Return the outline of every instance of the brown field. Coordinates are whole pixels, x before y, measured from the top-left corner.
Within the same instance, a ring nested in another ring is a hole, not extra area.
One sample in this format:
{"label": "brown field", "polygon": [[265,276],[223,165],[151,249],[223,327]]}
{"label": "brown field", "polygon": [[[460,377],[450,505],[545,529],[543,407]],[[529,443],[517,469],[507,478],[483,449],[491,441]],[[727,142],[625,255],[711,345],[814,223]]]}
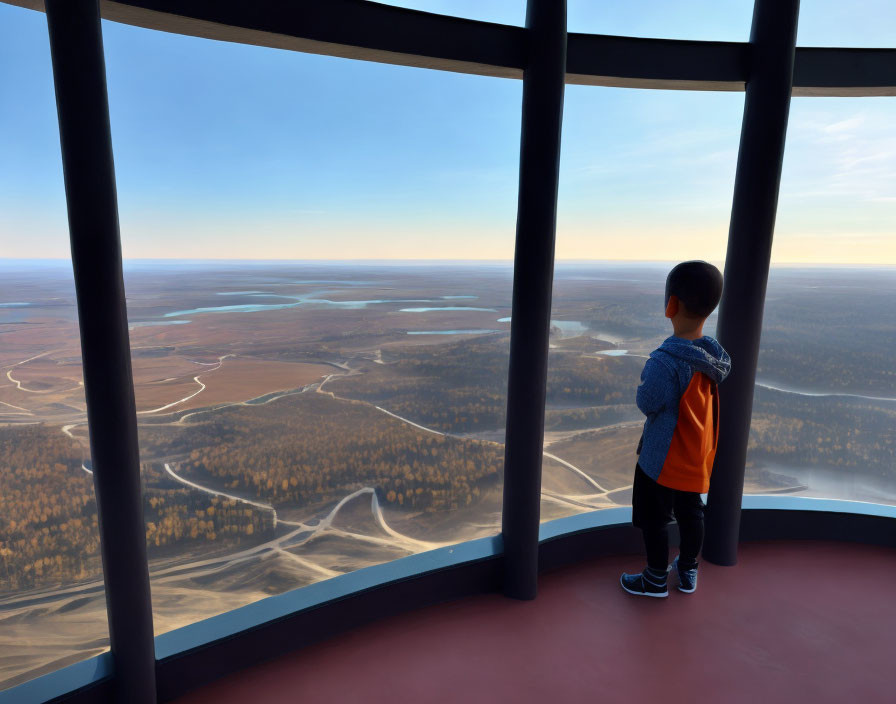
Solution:
{"label": "brown field", "polygon": [[36,353],[13,360],[0,368],[0,422],[32,422],[46,420],[64,420],[84,413],[85,409],[80,360],[80,350],[76,348],[48,350],[45,355],[26,361]]}
{"label": "brown field", "polygon": [[[146,360],[154,363],[143,369],[134,368],[135,390],[138,412],[145,412],[158,409],[194,394],[201,386],[193,379],[198,377],[206,387],[196,395],[159,413],[187,410],[222,403],[246,401],[272,392],[300,387],[313,382],[332,372],[333,368],[326,365],[307,363],[282,362],[249,358],[229,358],[222,360],[220,366],[204,366],[218,363],[199,357],[203,364],[196,364],[182,358],[172,362],[170,370],[158,360]],[[160,374],[168,375],[158,380]]]}
{"label": "brown field", "polygon": [[[170,404],[176,404],[160,412],[174,412],[223,403],[244,401],[276,391],[300,387],[315,381],[332,372],[333,368],[327,365],[302,362],[290,362],[231,356],[222,360],[209,354],[179,354],[172,351],[154,358],[138,354],[131,359],[138,412],[152,411]],[[75,420],[85,410],[79,349],[48,350],[44,355],[27,361],[19,359],[0,368],[0,421],[17,422],[33,420],[49,420],[60,422]],[[202,389],[196,379],[197,375],[206,388]],[[190,397],[181,403],[175,402]]]}
{"label": "brown field", "polygon": [[79,386],[82,378],[80,360],[61,360],[53,359],[47,356],[38,358],[7,370],[7,382],[13,383],[17,382],[22,387],[15,389],[26,393],[64,393]]}
{"label": "brown field", "polygon": [[203,367],[190,360],[206,363],[217,363],[216,359],[201,355],[189,356],[171,353],[163,356],[153,357],[139,355],[132,357],[132,370],[135,386],[141,386],[163,382],[170,378],[190,377],[202,371]]}

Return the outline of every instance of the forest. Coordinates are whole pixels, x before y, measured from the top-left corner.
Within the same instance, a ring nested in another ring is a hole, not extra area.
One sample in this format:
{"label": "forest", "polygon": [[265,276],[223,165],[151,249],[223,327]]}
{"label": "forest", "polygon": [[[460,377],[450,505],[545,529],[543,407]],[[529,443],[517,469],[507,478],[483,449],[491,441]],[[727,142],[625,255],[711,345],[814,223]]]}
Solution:
{"label": "forest", "polygon": [[86,580],[101,575],[100,549],[95,497],[91,475],[81,469],[82,453],[76,442],[54,429],[39,424],[19,427],[0,427],[0,593],[36,587]]}
{"label": "forest", "polygon": [[788,394],[759,387],[756,391],[748,451],[753,462],[776,462],[806,466],[821,466],[842,468],[849,473],[869,475],[896,481],[893,459],[896,454],[896,403],[887,407],[880,403],[834,397],[822,398]]}
{"label": "forest", "polygon": [[[34,588],[71,584],[101,577],[101,564],[97,511],[92,476],[82,469],[82,450],[76,441],[61,433],[58,428],[38,424],[18,427],[0,427],[0,594]],[[271,513],[176,486],[148,464],[143,464],[144,490],[144,509],[148,554],[151,560],[213,543],[215,550],[265,540],[273,534]]]}
{"label": "forest", "polygon": [[313,392],[286,397],[263,406],[232,408],[208,415],[206,420],[169,433],[159,428],[145,428],[140,439],[146,452],[155,456],[166,454],[178,458],[178,471],[195,480],[210,480],[213,485],[280,507],[298,507],[328,505],[357,489],[372,486],[383,504],[426,512],[446,511],[469,505],[479,496],[482,489],[501,481],[504,448],[491,444],[436,435],[413,428],[362,403],[336,399]]}
{"label": "forest", "polygon": [[806,281],[817,285],[795,285],[799,278],[770,280],[763,324],[757,378],[787,383],[808,390],[837,392],[896,398],[896,308],[892,304],[894,292],[892,278],[872,271],[862,273],[854,278],[823,285],[824,279],[818,275]]}
{"label": "forest", "polygon": [[[423,425],[447,432],[475,432],[503,428],[506,409],[506,384],[509,353],[506,336],[487,336],[445,345],[410,347],[384,354],[387,364],[372,366],[362,374],[332,380],[326,387],[340,396],[374,403]],[[559,348],[550,351],[546,400],[551,429],[594,427],[593,420],[602,418],[629,419],[637,411],[634,407],[634,391],[638,383],[642,361],[626,357],[583,356],[575,352]]]}
{"label": "forest", "polygon": [[176,554],[193,545],[214,543],[214,548],[252,545],[270,539],[274,536],[273,513],[244,503],[202,493],[180,485],[174,485],[170,477],[161,471],[157,463],[142,463],[142,471],[145,485],[144,514],[148,552],[150,559]]}
{"label": "forest", "polygon": [[555,409],[547,408],[545,412],[545,431],[560,431],[584,429],[601,427],[618,423],[634,421],[641,421],[645,418],[633,403],[631,404],[613,404],[589,407],[562,409]]}

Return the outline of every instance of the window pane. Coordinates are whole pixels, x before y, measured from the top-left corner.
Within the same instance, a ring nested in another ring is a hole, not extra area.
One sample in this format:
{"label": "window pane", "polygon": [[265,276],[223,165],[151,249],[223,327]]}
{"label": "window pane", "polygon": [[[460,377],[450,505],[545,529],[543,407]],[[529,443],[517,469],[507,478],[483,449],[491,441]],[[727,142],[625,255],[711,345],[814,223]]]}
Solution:
{"label": "window pane", "polygon": [[773,263],[766,302],[749,452],[746,490],[752,493],[779,492],[896,504],[896,477],[892,468],[896,446],[896,366],[892,352],[896,339],[896,198],[896,171],[891,163],[896,144],[891,115],[894,101],[883,99],[796,99],[792,102],[773,254]]}
{"label": "window pane", "polygon": [[0,691],[109,649],[94,488],[90,471],[77,313],[70,255],[54,94],[45,15],[0,4],[0,145],[0,328],[0,624]]}
{"label": "window pane", "polygon": [[568,0],[568,28],[570,32],[678,39],[728,41],[748,41],[752,17],[753,0],[728,0],[722,3],[715,0],[680,0],[674,3],[663,0],[650,0],[599,2],[591,0]]}
{"label": "window pane", "polygon": [[[742,93],[692,93],[567,86],[564,120],[557,241],[545,430],[546,458],[543,470],[542,520],[594,509],[630,505],[632,480],[644,417],[635,404],[635,395],[646,356],[674,331],[663,313],[665,277],[678,261],[706,259],[723,269],[743,100]],[[715,335],[715,312],[704,326],[704,334]]]}
{"label": "window pane", "polygon": [[888,0],[856,0],[847,3],[840,0],[816,0],[801,3],[798,30],[798,46],[874,47],[893,47],[896,34],[896,7]]}
{"label": "window pane", "polygon": [[105,30],[138,411],[156,631],[163,632],[252,601],[376,563],[500,531],[508,325],[497,321],[509,315],[522,83],[219,43],[107,24]]}

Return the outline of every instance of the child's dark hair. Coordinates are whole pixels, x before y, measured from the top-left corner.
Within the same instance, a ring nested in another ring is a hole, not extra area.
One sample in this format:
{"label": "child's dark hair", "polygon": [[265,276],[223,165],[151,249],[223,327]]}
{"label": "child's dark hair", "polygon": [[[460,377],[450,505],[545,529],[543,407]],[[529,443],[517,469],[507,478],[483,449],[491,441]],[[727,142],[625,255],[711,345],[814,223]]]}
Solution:
{"label": "child's dark hair", "polygon": [[687,314],[691,317],[705,318],[716,308],[721,297],[723,282],[722,273],[713,265],[701,260],[693,260],[680,263],[672,269],[667,278],[665,293],[665,300],[667,307],[671,295],[675,295],[683,305]]}

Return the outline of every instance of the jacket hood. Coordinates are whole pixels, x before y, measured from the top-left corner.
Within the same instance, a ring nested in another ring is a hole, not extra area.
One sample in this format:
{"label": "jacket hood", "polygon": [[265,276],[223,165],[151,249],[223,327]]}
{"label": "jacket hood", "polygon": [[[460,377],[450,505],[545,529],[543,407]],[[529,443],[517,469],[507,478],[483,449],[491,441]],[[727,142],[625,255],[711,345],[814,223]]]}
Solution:
{"label": "jacket hood", "polygon": [[706,336],[693,340],[689,340],[670,335],[662,344],[658,350],[666,353],[678,360],[688,365],[695,371],[702,372],[715,382],[719,383],[730,373],[731,363],[729,355],[719,343],[711,337]]}

